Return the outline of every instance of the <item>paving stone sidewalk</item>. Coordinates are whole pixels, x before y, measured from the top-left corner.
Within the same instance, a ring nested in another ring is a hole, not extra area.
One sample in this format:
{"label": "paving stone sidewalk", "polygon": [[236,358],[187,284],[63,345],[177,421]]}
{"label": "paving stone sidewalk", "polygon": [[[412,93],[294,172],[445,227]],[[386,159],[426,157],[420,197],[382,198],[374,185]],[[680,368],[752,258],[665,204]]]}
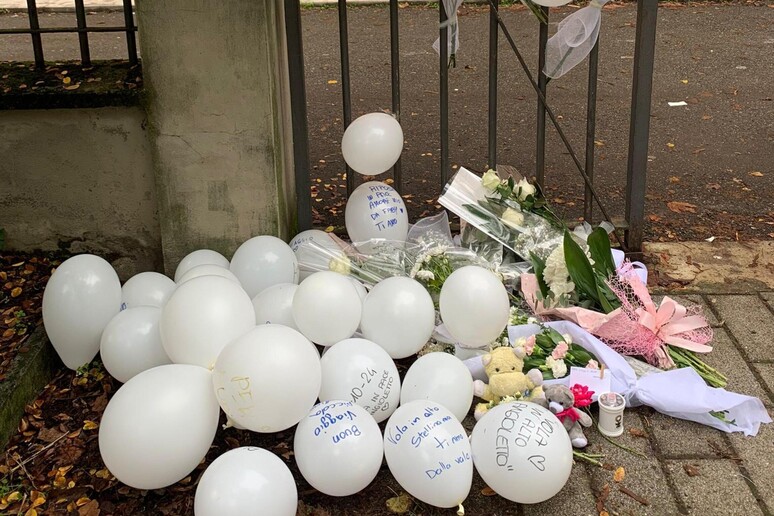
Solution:
{"label": "paving stone sidewalk", "polygon": [[[626,410],[624,422],[627,430],[616,442],[632,448],[643,455],[638,456],[613,446],[594,429],[588,431],[590,453],[603,453],[609,469],[577,464],[567,485],[557,497],[543,504],[523,507],[523,514],[599,514],[604,509],[610,514],[640,514],[771,515],[774,507],[774,424],[762,425],[757,437],[746,437],[739,433],[727,434],[705,426],[665,416],[647,407]],[[759,397],[774,417],[774,290],[747,294],[697,294],[670,296],[687,305],[701,304],[715,332],[714,351],[708,357],[708,363],[724,372],[729,378],[728,390]],[[622,482],[615,483],[613,468],[624,466],[625,476]],[[603,504],[597,503],[610,490]]]}

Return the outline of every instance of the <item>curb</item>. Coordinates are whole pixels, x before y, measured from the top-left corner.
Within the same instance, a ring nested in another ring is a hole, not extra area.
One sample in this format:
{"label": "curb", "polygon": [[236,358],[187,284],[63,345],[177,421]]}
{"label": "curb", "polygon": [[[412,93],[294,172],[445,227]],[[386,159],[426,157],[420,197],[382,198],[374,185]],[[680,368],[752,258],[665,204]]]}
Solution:
{"label": "curb", "polygon": [[9,439],[16,431],[20,420],[24,413],[25,406],[36,398],[42,389],[51,379],[61,364],[45,333],[44,327],[40,325],[34,331],[25,345],[30,349],[25,353],[21,353],[15,358],[7,375],[7,379],[0,383],[0,446],[5,447]]}

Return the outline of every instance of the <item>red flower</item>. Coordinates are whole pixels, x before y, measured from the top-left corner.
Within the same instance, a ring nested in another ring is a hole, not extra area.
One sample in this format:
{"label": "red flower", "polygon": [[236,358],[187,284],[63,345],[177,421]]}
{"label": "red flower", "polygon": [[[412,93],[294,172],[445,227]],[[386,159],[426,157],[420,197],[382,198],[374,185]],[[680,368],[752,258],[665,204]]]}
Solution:
{"label": "red flower", "polygon": [[574,395],[575,401],[574,406],[580,408],[585,407],[591,405],[592,401],[592,396],[594,393],[594,391],[590,391],[587,386],[578,384],[574,384],[570,389]]}

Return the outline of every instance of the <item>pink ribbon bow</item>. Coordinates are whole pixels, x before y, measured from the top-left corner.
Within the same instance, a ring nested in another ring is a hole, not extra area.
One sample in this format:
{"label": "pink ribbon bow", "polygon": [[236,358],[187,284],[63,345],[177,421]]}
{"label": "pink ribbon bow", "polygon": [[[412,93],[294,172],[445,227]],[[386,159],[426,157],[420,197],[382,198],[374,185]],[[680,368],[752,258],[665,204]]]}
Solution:
{"label": "pink ribbon bow", "polygon": [[645,286],[641,281],[630,281],[631,286],[643,305],[635,311],[639,324],[649,329],[662,341],[667,344],[683,348],[698,353],[707,353],[712,351],[712,347],[685,338],[678,335],[697,330],[708,326],[706,319],[700,315],[687,315],[686,307],[667,296],[663,298],[660,307],[656,307]]}

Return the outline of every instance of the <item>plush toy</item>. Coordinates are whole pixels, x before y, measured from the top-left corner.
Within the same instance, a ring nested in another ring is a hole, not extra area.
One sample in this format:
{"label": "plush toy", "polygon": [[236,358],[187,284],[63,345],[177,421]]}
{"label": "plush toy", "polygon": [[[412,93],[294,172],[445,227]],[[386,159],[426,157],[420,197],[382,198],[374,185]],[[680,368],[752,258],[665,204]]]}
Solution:
{"label": "plush toy", "polygon": [[551,385],[546,387],[544,392],[548,407],[562,423],[569,435],[573,447],[580,448],[587,446],[588,442],[581,426],[588,427],[593,423],[591,417],[585,412],[578,409],[591,404],[593,391],[589,391],[587,387],[575,384],[570,389],[564,385]]}
{"label": "plush toy", "polygon": [[542,385],[543,381],[542,373],[537,369],[532,369],[526,374],[522,373],[524,353],[522,349],[516,349],[509,346],[504,346],[495,349],[483,356],[483,362],[489,381],[489,385],[479,380],[474,381],[474,394],[490,403],[479,403],[476,407],[474,414],[476,420],[480,419],[489,409],[504,401],[519,399],[538,403],[545,407]]}

